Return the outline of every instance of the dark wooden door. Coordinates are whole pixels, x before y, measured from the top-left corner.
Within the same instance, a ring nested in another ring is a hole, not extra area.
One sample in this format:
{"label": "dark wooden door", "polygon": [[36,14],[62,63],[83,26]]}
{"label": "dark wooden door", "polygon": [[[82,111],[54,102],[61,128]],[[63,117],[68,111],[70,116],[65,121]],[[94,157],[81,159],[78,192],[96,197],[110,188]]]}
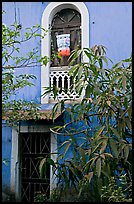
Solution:
{"label": "dark wooden door", "polygon": [[49,196],[50,192],[50,166],[47,167],[47,170],[45,178],[41,178],[39,172],[39,166],[41,158],[43,158],[49,155],[50,151],[50,133],[20,133],[20,148],[21,156],[20,154],[21,162],[21,201],[24,202],[34,202],[34,199],[35,195],[46,194],[44,195]]}

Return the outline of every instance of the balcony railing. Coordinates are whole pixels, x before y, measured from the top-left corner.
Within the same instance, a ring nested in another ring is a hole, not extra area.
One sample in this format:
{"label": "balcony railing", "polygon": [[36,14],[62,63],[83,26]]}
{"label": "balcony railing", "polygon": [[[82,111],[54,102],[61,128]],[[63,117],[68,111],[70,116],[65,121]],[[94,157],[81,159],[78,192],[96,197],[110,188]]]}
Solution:
{"label": "balcony railing", "polygon": [[[63,68],[65,69],[58,67],[51,67],[50,72],[50,85],[51,87],[55,86],[59,91],[58,95],[56,99],[56,100],[69,99],[79,99],[79,96],[75,89],[74,81],[68,74],[68,68],[66,67]],[[49,96],[49,100],[50,102],[54,101],[54,95],[52,92]]]}

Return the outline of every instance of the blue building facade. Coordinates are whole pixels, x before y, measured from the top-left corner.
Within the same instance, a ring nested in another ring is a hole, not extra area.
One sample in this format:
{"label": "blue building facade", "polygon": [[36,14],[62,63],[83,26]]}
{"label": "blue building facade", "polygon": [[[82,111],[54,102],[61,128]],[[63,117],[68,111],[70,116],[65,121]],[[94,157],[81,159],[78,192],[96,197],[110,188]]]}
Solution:
{"label": "blue building facade", "polygon": [[[38,24],[43,26],[48,26],[56,13],[63,9],[71,8],[78,11],[82,18],[81,28],[82,32],[82,47],[91,47],[96,44],[107,46],[107,56],[115,63],[130,56],[132,47],[132,2],[58,2],[3,2],[2,9],[6,12],[3,17],[3,24],[12,25],[17,20],[22,26],[21,33],[25,32],[25,28]],[[33,121],[28,123],[20,123],[18,127],[9,127],[5,125],[5,121],[3,121],[2,142],[2,158],[7,160],[7,167],[3,162],[2,167],[2,184],[3,192],[11,191],[15,194],[16,198],[20,200],[21,194],[20,189],[21,181],[19,161],[20,158],[18,132],[22,135],[32,133],[48,133],[49,129],[52,124],[48,124],[45,119],[45,123],[35,124]],[[24,99],[28,101],[33,101],[41,105],[41,110],[52,110],[54,103],[52,103],[47,99],[42,98],[42,86],[49,84],[48,70],[50,65],[47,65],[46,69],[40,66],[26,68],[20,68],[15,71],[16,74],[31,74],[35,75],[37,79],[32,80],[35,86],[22,88],[12,98],[16,100],[20,99]],[[49,36],[46,36],[45,41],[42,41],[39,50],[40,55],[45,54],[49,56],[50,52],[47,45],[51,44]],[[38,45],[38,39],[32,39],[23,47],[21,47],[21,52],[24,55]],[[58,145],[64,138],[57,139],[55,136],[49,135],[51,137],[50,146],[51,152],[55,151]],[[52,170],[50,169],[50,191],[53,184],[52,174]],[[39,141],[43,141],[42,136]],[[26,145],[28,147],[28,140]]]}

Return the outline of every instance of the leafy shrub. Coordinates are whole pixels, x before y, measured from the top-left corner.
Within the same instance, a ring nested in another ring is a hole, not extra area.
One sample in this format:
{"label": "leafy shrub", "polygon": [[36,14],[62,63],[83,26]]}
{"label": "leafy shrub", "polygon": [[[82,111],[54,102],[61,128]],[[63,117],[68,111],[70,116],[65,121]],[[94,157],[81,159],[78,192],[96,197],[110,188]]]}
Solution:
{"label": "leafy shrub", "polygon": [[[64,141],[59,148],[59,155],[56,162],[52,164],[54,171],[58,171],[57,177],[58,181],[57,185],[62,186],[62,190],[73,188],[76,190],[77,200],[84,199],[82,195],[86,194],[87,198],[90,197],[90,200],[94,202],[101,202],[103,191],[100,190],[105,186],[111,185],[112,180],[108,178],[114,179],[116,176],[120,177],[123,171],[127,176],[127,184],[131,183],[132,167],[131,155],[132,149],[132,80],[132,57],[121,61],[115,64],[110,68],[102,68],[108,65],[108,58],[104,55],[106,54],[105,47],[96,45],[92,48],[85,48],[81,51],[77,50],[70,56],[75,58],[80,55],[85,54],[89,58],[89,62],[82,62],[73,66],[72,67],[69,72],[70,76],[74,79],[76,90],[79,95],[85,90],[85,95],[81,101],[72,101],[72,103],[69,107],[65,108],[66,99],[55,104],[53,111],[53,116],[60,107],[61,111],[66,110],[70,118],[68,122],[62,126],[55,127],[51,129],[52,133],[62,136],[68,136],[69,138]],[[116,187],[113,195],[119,195],[119,200],[127,199],[125,198],[121,187]],[[72,156],[70,159],[67,155],[68,151],[72,151]],[[128,192],[128,197],[131,197],[131,192]],[[110,192],[108,192],[107,197],[110,196]],[[112,185],[116,185],[113,182]]]}
{"label": "leafy shrub", "polygon": [[131,183],[128,185],[130,186],[128,186],[126,178],[126,175],[121,175],[120,178],[120,184],[118,183],[117,182],[115,178],[113,177],[109,178],[109,182],[107,186],[103,186],[102,188],[102,192],[101,197],[102,202],[132,202],[132,197],[131,199],[132,193],[132,188]]}

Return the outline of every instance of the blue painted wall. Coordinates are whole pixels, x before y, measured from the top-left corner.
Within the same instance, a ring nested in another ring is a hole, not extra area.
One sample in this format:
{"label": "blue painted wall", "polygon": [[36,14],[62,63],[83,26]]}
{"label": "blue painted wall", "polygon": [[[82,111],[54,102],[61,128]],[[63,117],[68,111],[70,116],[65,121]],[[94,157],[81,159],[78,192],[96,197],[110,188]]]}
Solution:
{"label": "blue painted wall", "polygon": [[90,46],[94,45],[95,44],[101,44],[107,47],[108,49],[107,54],[115,63],[121,60],[130,56],[132,49],[132,2],[85,2],[86,5],[88,9],[90,17]]}
{"label": "blue painted wall", "polygon": [[[7,125],[5,121],[3,121],[2,128],[2,185],[3,189],[7,191],[9,190],[10,182],[10,175],[11,159],[11,154],[12,142],[11,144],[12,138],[12,128],[8,126]],[[6,161],[7,164],[4,163],[3,160],[7,160]]]}
{"label": "blue painted wall", "polygon": [[[3,5],[2,9],[6,11],[6,12],[3,17],[3,22],[8,25],[12,25],[15,21],[15,7],[16,5],[16,17],[17,23],[20,19],[20,22],[18,22],[22,25],[21,34],[23,35],[25,31],[25,28],[32,27],[32,26],[37,24],[41,24],[41,22],[42,14],[45,8],[48,3],[47,2],[42,4],[42,2],[14,2],[4,2]],[[33,88],[28,87],[28,86],[18,91],[15,96],[12,97],[12,99],[22,99],[29,100],[29,101],[33,100],[37,103],[40,103],[41,99],[40,97],[41,95],[41,88],[40,90],[41,84],[41,78],[40,74],[41,68],[39,67],[31,67],[33,68],[28,68],[24,69],[24,68],[15,69],[16,75],[21,74],[32,74],[36,76],[37,80],[33,80],[30,82],[33,82],[35,86],[31,87]],[[35,39],[31,39],[33,40],[28,41],[28,43],[24,44],[21,45],[21,50],[24,55],[24,56],[34,48],[38,46],[38,42],[40,42]],[[40,50],[39,48],[39,52],[40,54]],[[19,13],[18,11],[19,8]],[[19,14],[20,12],[20,16]]]}
{"label": "blue painted wall", "polygon": [[[112,59],[115,63],[121,60],[130,56],[132,48],[132,2],[84,2],[87,7],[89,12],[90,25],[89,48],[95,44],[101,44],[107,47],[108,49],[107,53],[108,57]],[[41,24],[41,20],[43,12],[49,2],[15,2],[17,11],[16,15],[16,19],[22,24],[22,28],[21,32],[23,33],[26,27],[30,27],[37,24]],[[31,81],[36,85],[32,87],[26,87],[18,91],[16,95],[11,98],[16,99],[24,99],[29,101],[34,100],[35,102],[40,104],[41,100],[41,67],[35,67],[33,68],[28,68],[24,69],[20,68],[21,69],[16,70],[16,74],[26,73],[35,75],[38,79]],[[2,157],[6,157],[10,161],[11,154],[11,127],[4,127],[2,134],[3,145],[2,150]],[[2,19],[5,24],[10,25],[14,23],[15,19],[15,6],[14,2],[3,2],[2,9],[6,11],[6,13]],[[10,180],[10,162],[9,162],[8,166],[2,165],[2,182],[3,186],[9,186]],[[21,47],[22,52],[24,55],[32,49],[37,46],[38,42],[37,40],[33,39],[26,45]],[[42,109],[52,108],[51,104],[46,105],[42,105]],[[18,7],[20,11],[20,17],[18,11]],[[60,142],[63,138],[58,140],[60,144]],[[40,47],[39,50],[40,53]]]}

